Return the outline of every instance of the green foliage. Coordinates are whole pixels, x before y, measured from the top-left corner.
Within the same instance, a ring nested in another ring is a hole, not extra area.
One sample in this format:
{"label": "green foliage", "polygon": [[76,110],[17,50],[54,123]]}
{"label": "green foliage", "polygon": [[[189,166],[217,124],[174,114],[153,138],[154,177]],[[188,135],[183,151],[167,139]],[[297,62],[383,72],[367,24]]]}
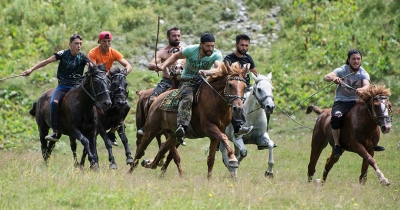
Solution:
{"label": "green foliage", "polygon": [[[251,46],[250,53],[255,61],[258,70],[261,74],[272,72],[275,89],[275,100],[278,106],[291,114],[297,113],[305,108],[306,104],[313,103],[323,107],[332,106],[334,87],[322,80],[323,75],[344,64],[347,51],[352,48],[359,48],[363,54],[363,66],[371,75],[372,83],[382,83],[390,87],[392,92],[391,101],[395,106],[400,104],[399,64],[400,18],[400,1],[347,0],[341,1],[315,0],[310,1],[302,0],[245,0],[250,19],[263,26],[261,33],[268,37],[271,33],[276,33],[280,39],[271,41],[271,46]],[[54,52],[68,48],[68,39],[71,34],[78,33],[84,37],[83,51],[88,52],[92,47],[97,46],[97,34],[103,30],[111,30],[114,36],[113,47],[117,49],[130,61],[133,56],[145,56],[150,52],[154,52],[157,27],[157,16],[161,17],[159,40],[165,42],[165,31],[172,26],[178,26],[184,36],[189,37],[196,43],[200,35],[205,32],[214,33],[217,39],[216,48],[226,52],[231,51],[234,45],[234,38],[242,30],[231,27],[224,30],[220,30],[220,21],[234,21],[238,10],[236,2],[229,0],[216,1],[212,0],[191,1],[157,0],[153,1],[139,0],[123,0],[63,1],[59,0],[45,1],[23,0],[8,1],[4,0],[0,2],[2,7],[0,23],[3,27],[0,33],[3,40],[0,44],[0,78],[19,74],[41,60],[50,57]],[[23,91],[32,101],[37,99],[39,93],[56,85],[55,71],[56,63],[47,69],[35,71]],[[155,73],[150,73],[134,70],[128,78],[131,91],[153,87],[159,80]],[[34,132],[34,138],[37,139],[34,120],[30,120],[22,126],[18,125],[17,115],[10,115],[9,110],[0,110],[1,115],[6,125],[20,127],[31,125],[23,132],[29,135]],[[22,121],[31,119],[27,113],[27,108],[12,98],[3,104],[24,117]],[[278,23],[269,20],[267,10],[274,5],[279,5]],[[130,93],[131,106],[135,108],[137,96]],[[9,90],[8,82],[1,82],[0,90]],[[0,141],[5,141],[4,131],[0,131]],[[281,31],[276,31],[276,24],[280,24]]]}

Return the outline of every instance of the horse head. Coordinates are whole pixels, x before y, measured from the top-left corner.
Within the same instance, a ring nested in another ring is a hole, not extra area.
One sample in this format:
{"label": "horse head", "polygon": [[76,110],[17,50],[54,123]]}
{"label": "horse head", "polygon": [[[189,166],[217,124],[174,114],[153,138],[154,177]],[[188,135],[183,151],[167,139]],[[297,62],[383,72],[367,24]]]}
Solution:
{"label": "horse head", "polygon": [[274,110],[275,106],[273,98],[273,92],[274,88],[272,85],[272,73],[269,73],[267,76],[261,75],[259,73],[258,77],[251,73],[253,78],[255,82],[252,93],[260,106],[265,110],[266,114],[272,114]]}
{"label": "horse head", "polygon": [[245,77],[249,69],[248,65],[240,69],[240,65],[237,61],[231,65],[227,62],[225,66],[222,62],[220,65],[223,72],[228,72],[228,77],[226,81],[224,92],[224,96],[229,106],[232,106],[232,112],[233,116],[241,116],[243,109],[243,103],[245,99],[244,97],[245,89],[247,86],[245,81]]}
{"label": "horse head", "polygon": [[389,100],[389,96],[391,95],[390,89],[386,89],[384,85],[371,85],[366,92],[364,92],[358,95],[363,102],[367,105],[368,111],[371,116],[374,120],[380,127],[382,133],[389,133],[391,129],[392,116],[393,114],[391,108],[391,104]]}
{"label": "horse head", "polygon": [[110,91],[112,103],[114,105],[118,107],[116,108],[121,108],[125,106],[127,104],[126,100],[129,92],[127,89],[128,84],[126,81],[127,71],[126,69],[122,69],[119,67],[114,67],[110,70],[109,74],[109,78],[111,83]]}
{"label": "horse head", "polygon": [[86,94],[96,103],[100,105],[100,109],[101,108],[104,110],[108,110],[111,106],[112,103],[110,98],[109,91],[109,80],[107,76],[106,75],[106,69],[104,64],[97,65],[91,62],[89,62],[89,66],[84,78],[84,79],[81,85]]}

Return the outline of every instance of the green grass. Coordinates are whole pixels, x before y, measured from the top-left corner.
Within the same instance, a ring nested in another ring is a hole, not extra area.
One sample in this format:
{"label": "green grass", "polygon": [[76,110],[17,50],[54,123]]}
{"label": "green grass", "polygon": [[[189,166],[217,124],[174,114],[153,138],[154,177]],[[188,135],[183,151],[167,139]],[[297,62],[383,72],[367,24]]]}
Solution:
{"label": "green grass", "polygon": [[[358,184],[361,167],[361,158],[353,153],[346,152],[331,171],[324,186],[320,186],[307,182],[307,168],[310,149],[311,133],[309,129],[301,128],[283,114],[275,113],[272,118],[270,136],[278,146],[274,151],[274,179],[264,178],[264,172],[267,167],[268,150],[258,151],[256,146],[248,145],[249,153],[239,167],[237,181],[232,180],[229,173],[221,161],[221,154],[217,152],[212,181],[207,181],[207,149],[209,145],[208,139],[187,140],[188,146],[179,148],[185,178],[179,178],[175,165],[171,164],[164,178],[160,178],[160,170],[145,169],[140,166],[134,170],[132,174],[127,173],[129,167],[125,164],[125,156],[121,146],[113,148],[114,153],[119,170],[109,170],[107,157],[103,142],[99,138],[100,172],[93,172],[87,166],[82,171],[74,168],[68,138],[63,136],[57,144],[47,168],[41,156],[39,140],[32,144],[30,148],[15,148],[11,151],[1,151],[0,156],[0,185],[1,209],[205,209],[398,209],[400,202],[399,158],[400,151],[397,147],[399,131],[395,129],[390,133],[382,136],[380,144],[386,147],[386,151],[376,153],[375,157],[380,168],[392,184],[388,187],[381,187],[374,171],[369,167],[367,184],[363,185]],[[330,153],[330,148],[325,148],[317,165],[316,178],[321,178],[325,161]],[[316,116],[297,113],[296,120],[302,124],[312,127]],[[135,151],[135,129],[128,125],[127,132],[133,154]],[[157,150],[156,142],[152,142],[146,152],[144,158],[153,158]],[[393,127],[399,126],[398,118],[395,114]],[[78,152],[83,147],[79,143]],[[129,120],[135,115],[128,115]]]}

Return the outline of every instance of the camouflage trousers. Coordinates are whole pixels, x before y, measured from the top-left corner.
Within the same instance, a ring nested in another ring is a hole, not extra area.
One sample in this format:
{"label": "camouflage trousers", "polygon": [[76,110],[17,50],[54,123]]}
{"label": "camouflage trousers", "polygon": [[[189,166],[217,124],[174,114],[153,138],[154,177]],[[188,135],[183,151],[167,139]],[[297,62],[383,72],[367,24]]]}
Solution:
{"label": "camouflage trousers", "polygon": [[187,81],[181,80],[179,87],[179,96],[180,100],[178,108],[177,121],[178,125],[181,125],[185,127],[188,127],[190,123],[192,115],[192,106],[194,95],[197,91],[202,81],[203,80]]}

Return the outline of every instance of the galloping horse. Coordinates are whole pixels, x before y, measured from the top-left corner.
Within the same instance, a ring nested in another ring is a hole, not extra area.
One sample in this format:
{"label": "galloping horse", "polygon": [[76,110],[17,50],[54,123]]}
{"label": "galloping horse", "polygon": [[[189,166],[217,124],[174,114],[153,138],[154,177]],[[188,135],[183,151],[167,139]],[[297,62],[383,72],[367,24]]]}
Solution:
{"label": "galloping horse", "polygon": [[[151,107],[147,105],[150,101],[150,96],[153,90],[153,88],[142,91],[136,91],[136,94],[140,97],[137,103],[136,112],[136,126],[137,130],[138,130],[144,127],[146,120],[148,109]],[[170,90],[179,88],[178,87],[181,73],[185,64],[186,59],[178,59],[168,70],[171,77],[172,83]],[[182,169],[180,165],[180,157],[175,147],[173,147],[167,157],[167,161],[165,166],[162,160],[159,164],[160,166],[164,165],[165,167],[162,168],[162,171],[165,172],[168,165],[173,158],[176,165],[177,165],[178,171],[180,176],[183,176]],[[137,133],[136,136],[137,137],[136,146],[139,146],[143,136]],[[155,136],[159,147],[161,147],[162,142],[161,141],[161,134]],[[164,136],[168,135],[165,131]]]}
{"label": "galloping horse", "polygon": [[[390,90],[381,85],[370,85],[368,91],[359,96],[360,99],[354,107],[344,115],[343,124],[341,128],[340,139],[340,144],[342,149],[356,153],[363,158],[361,173],[359,180],[360,184],[365,184],[367,177],[368,164],[374,168],[381,185],[390,185],[388,180],[379,169],[374,158],[374,150],[380,138],[380,133],[379,128],[384,133],[389,133],[391,129],[392,114],[391,107],[391,103],[389,102]],[[326,181],[327,176],[332,167],[340,159],[333,156],[333,138],[330,125],[331,109],[320,109],[311,105],[307,108],[307,113],[313,111],[319,115],[314,128],[312,137],[310,161],[308,167],[308,180],[310,183],[315,172],[315,167],[322,150],[327,146],[328,142],[332,147],[332,152],[326,163],[322,179],[322,183]]]}
{"label": "galloping horse", "polygon": [[[228,149],[229,163],[229,167],[238,167],[238,163],[233,150],[229,145],[227,136],[224,133],[225,127],[230,123],[232,116],[232,112],[237,113],[242,111],[244,90],[246,86],[244,78],[249,68],[240,69],[239,63],[235,63],[231,66],[220,63],[219,68],[211,70],[215,74],[207,79],[209,85],[203,82],[199,89],[198,104],[193,107],[192,114],[191,124],[186,133],[186,138],[198,138],[209,137],[211,141],[210,146],[209,155],[207,160],[208,170],[208,178],[211,178],[214,161],[218,143],[221,142]],[[155,169],[160,160],[164,157],[165,153],[170,150],[178,144],[175,133],[177,126],[177,113],[173,111],[164,111],[161,107],[164,99],[175,90],[165,92],[156,98],[150,108],[145,126],[146,131],[137,149],[131,171],[138,165],[140,159],[144,154],[145,150],[153,138],[160,134],[167,132],[168,134],[166,142],[160,147],[156,156],[152,162],[141,164],[145,167]]]}
{"label": "galloping horse", "polygon": [[[268,177],[273,178],[273,172],[272,168],[274,164],[273,155],[274,142],[270,138],[267,132],[268,123],[266,115],[272,114],[275,107],[273,96],[272,75],[270,72],[267,76],[261,75],[257,77],[252,74],[255,83],[245,95],[246,100],[243,106],[243,110],[246,120],[245,126],[247,127],[254,126],[251,132],[245,135],[240,138],[236,138],[234,134],[234,129],[231,123],[225,130],[225,133],[234,144],[235,148],[235,155],[239,162],[245,157],[247,156],[247,150],[244,144],[253,144],[257,145],[259,150],[262,150],[268,148],[269,152],[268,168],[265,172],[265,176]],[[237,169],[228,167],[228,159],[224,145],[220,144],[220,149],[225,166],[229,169],[233,177],[237,177]]]}
{"label": "galloping horse", "polygon": [[[101,109],[106,110],[110,108],[111,104],[108,87],[109,81],[106,75],[105,66],[101,65],[97,66],[93,63],[89,63],[89,67],[81,84],[73,88],[65,94],[59,106],[59,133],[69,136],[72,150],[75,162],[75,166],[79,165],[77,161],[76,150],[76,138],[80,141],[84,147],[88,152],[90,162],[90,166],[93,170],[98,168],[97,160],[96,143],[95,139],[96,135],[97,115],[97,109]],[[54,89],[50,89],[42,94],[38,101],[34,103],[29,113],[36,118],[37,123],[40,136],[42,155],[46,163],[55,145],[55,142],[47,142],[44,137],[49,133],[50,123],[50,101]]]}
{"label": "galloping horse", "polygon": [[[104,112],[98,112],[99,120],[98,126],[97,128],[97,132],[102,138],[108,151],[109,159],[110,162],[109,169],[118,169],[112,150],[112,145],[111,141],[108,137],[106,131],[107,130],[113,127],[117,127],[117,131],[124,146],[127,164],[132,164],[133,160],[130,149],[129,150],[128,140],[125,133],[125,126],[124,122],[127,115],[130,109],[130,106],[126,99],[127,99],[128,93],[127,87],[128,85],[126,81],[127,71],[117,66],[112,68],[109,73],[109,78],[111,83],[110,92],[112,103],[111,108]],[[84,164],[87,153],[84,149],[80,164],[82,167]]]}

